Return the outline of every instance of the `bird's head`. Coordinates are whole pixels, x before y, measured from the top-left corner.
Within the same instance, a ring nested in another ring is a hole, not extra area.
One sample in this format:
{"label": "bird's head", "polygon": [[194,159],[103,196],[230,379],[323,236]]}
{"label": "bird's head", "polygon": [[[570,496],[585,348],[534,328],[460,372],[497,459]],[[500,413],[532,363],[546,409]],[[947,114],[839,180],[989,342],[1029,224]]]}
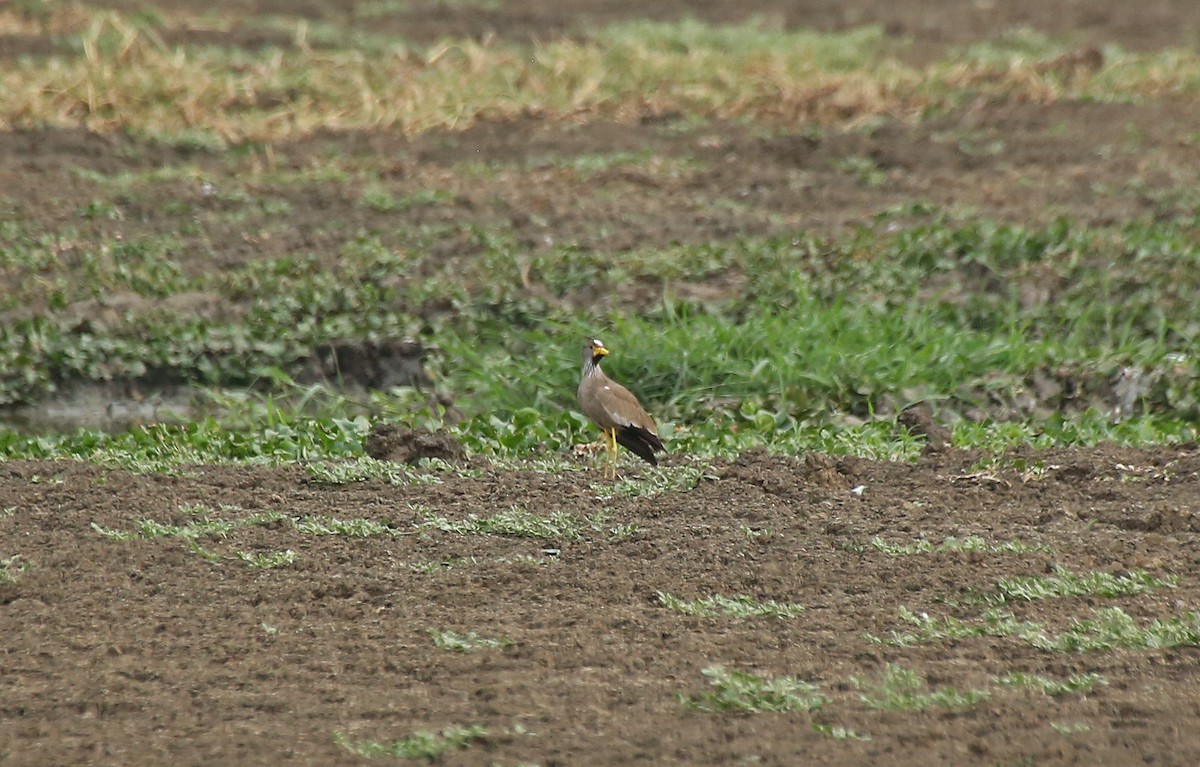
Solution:
{"label": "bird's head", "polygon": [[597,366],[604,356],[609,354],[608,350],[599,339],[587,339],[583,346],[583,358],[585,362]]}

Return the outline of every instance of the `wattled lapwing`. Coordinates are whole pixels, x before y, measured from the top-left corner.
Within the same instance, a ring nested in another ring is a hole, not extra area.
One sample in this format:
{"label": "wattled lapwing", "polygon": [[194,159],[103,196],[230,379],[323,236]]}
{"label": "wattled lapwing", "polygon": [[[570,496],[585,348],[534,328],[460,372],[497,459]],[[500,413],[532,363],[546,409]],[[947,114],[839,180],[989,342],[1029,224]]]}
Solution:
{"label": "wattled lapwing", "polygon": [[610,353],[599,339],[589,339],[583,344],[582,355],[583,359],[582,378],[577,392],[580,405],[585,415],[604,433],[607,458],[605,476],[615,478],[616,470],[617,444],[622,445],[652,465],[657,465],[656,452],[665,450],[654,421],[628,389],[608,378],[600,368],[601,360]]}

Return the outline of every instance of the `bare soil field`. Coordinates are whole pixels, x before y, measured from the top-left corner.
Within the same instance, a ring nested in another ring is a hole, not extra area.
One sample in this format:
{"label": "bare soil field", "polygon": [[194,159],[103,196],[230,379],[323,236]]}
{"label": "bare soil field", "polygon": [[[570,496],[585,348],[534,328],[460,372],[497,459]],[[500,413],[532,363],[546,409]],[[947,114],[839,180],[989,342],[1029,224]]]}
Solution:
{"label": "bare soil field", "polygon": [[[1141,627],[1200,608],[1200,449],[1189,447],[1023,451],[981,471],[976,453],[930,453],[914,464],[755,454],[712,464],[694,490],[609,498],[598,469],[550,474],[473,463],[433,484],[321,484],[303,470],[198,466],[174,476],[138,475],[83,463],[0,462],[0,561],[17,554],[23,571],[0,583],[0,763],[11,765],[156,764],[361,764],[367,759],[337,742],[392,741],[420,731],[481,724],[488,733],[434,761],[462,765],[793,764],[1200,765],[1200,656],[1195,647],[1052,652],[1016,634],[928,638],[906,646],[886,641],[917,629],[901,610],[983,626],[981,601],[1002,579],[1071,571],[1179,577],[1177,585],[1130,597],[1014,601],[1002,609],[1056,637],[1105,608],[1120,607]],[[1014,222],[1046,222],[1061,214],[1096,224],[1176,214],[1196,185],[1200,104],[1180,97],[1147,104],[976,103],[917,124],[899,120],[843,131],[758,133],[734,122],[677,131],[669,114],[619,123],[485,122],[465,131],[406,137],[384,133],[326,134],[271,148],[270,163],[297,168],[336,153],[346,162],[387,166],[402,189],[451,188],[455,204],[382,214],[359,204],[361,190],[330,182],[321,195],[264,181],[261,191],[291,205],[287,227],[265,218],[179,237],[189,270],[212,270],[301,250],[316,253],[354,229],[397,238],[398,224],[506,225],[532,250],[563,240],[612,250],[806,229],[830,233],[869,223],[882,210],[920,199]],[[919,58],[1025,26],[1078,41],[1082,67],[1107,43],[1146,50],[1200,41],[1200,4],[1189,2],[858,2],[757,0],[743,3],[531,2],[477,8],[419,1],[383,23],[417,40],[459,35],[546,39],[621,18],[692,16],[726,22],[758,15],[827,30],[878,22]],[[70,218],[81,239],[120,230],[131,238],[176,225],[127,202],[119,219],[76,220],[95,193],[80,168],[110,173],[197,162],[220,185],[226,158],[72,129],[0,133],[0,194],[9,213],[53,232]],[[712,687],[702,671],[714,665],[813,683],[828,700],[811,712],[715,714],[687,704]],[[464,535],[428,522],[490,517],[513,508],[595,522],[577,535]],[[866,701],[890,662],[915,671],[923,694],[945,688],[986,692],[974,705],[895,710]],[[721,594],[802,605],[794,617],[689,617],[664,605],[659,593],[690,600]],[[552,158],[643,151],[680,158],[680,171],[620,167],[584,177]],[[230,526],[192,542],[177,537],[119,540],[103,531],[135,531],[144,520],[183,526],[201,506]],[[1097,673],[1105,681],[1086,693],[1053,695],[996,681],[1017,672],[1055,679]],[[385,522],[390,532],[366,537],[306,533],[293,520],[329,518]],[[503,639],[499,646],[458,652],[437,646],[431,630]],[[259,3],[291,13],[354,15],[356,2]],[[972,538],[1029,545],[1017,552],[937,549],[937,543]],[[0,60],[53,51],[34,37],[0,39]],[[198,186],[179,191],[200,221],[221,204]],[[238,554],[294,551],[289,567],[251,567]],[[840,161],[866,157],[883,176],[866,182]],[[506,162],[507,172],[467,177],[456,168]],[[872,541],[894,546],[934,543],[933,551],[900,554]],[[225,33],[248,47],[270,42],[234,28]],[[470,259],[469,244],[450,241],[445,257]],[[716,281],[688,289],[718,297],[726,287]]]}
{"label": "bare soil field", "polygon": [[[200,467],[180,477],[136,476],[83,464],[11,462],[0,467],[0,507],[17,511],[0,521],[5,547],[19,547],[32,569],[0,590],[5,627],[0,755],[6,764],[350,764],[361,760],[334,743],[334,734],[384,741],[422,729],[482,723],[491,734],[444,760],[454,764],[827,764],[1195,764],[1200,756],[1194,725],[1200,709],[1195,649],[1051,653],[1013,637],[976,637],[895,648],[867,638],[911,631],[899,608],[970,618],[982,608],[950,605],[1011,576],[1044,574],[1061,561],[1081,571],[1180,573],[1180,585],[1132,600],[1088,598],[1088,606],[1125,606],[1139,623],[1196,605],[1197,532],[1200,528],[1200,451],[1181,449],[1060,451],[1019,456],[1043,468],[1037,479],[1013,468],[977,475],[973,455],[951,452],[908,465],[814,456],[804,460],[749,454],[719,465],[691,492],[599,501],[597,472],[559,475],[487,469],[479,476],[420,486],[314,484],[302,471]],[[275,510],[290,518],[331,516],[388,522],[399,535],[364,538],[304,535],[285,521],[248,526],[202,544],[218,553],[287,547],[299,554],[292,567],[259,571],[232,561],[209,562],[178,539],[114,541],[95,530],[130,530],[142,519],[182,525],[188,503],[225,508],[230,520]],[[679,701],[708,687],[701,670],[716,663],[769,676],[791,675],[818,685],[830,700],[815,713],[732,715],[689,710]],[[632,536],[465,537],[420,527],[422,506],[452,520],[488,517],[513,506],[585,517],[606,509],[605,527],[637,525]],[[989,690],[989,699],[970,708],[888,711],[865,706],[851,680],[897,661],[936,688]],[[741,594],[805,607],[796,617],[689,617],[662,606],[659,591],[690,600],[712,594]],[[894,544],[972,537],[1029,544],[1025,554],[956,551],[893,555],[868,544],[877,537]],[[1096,672],[1108,682],[1085,695],[1059,696],[997,686],[994,678],[1015,671],[1059,679]],[[1036,621],[1053,634],[1090,615],[1077,600],[1047,600],[1010,605],[1018,621]],[[436,648],[430,629],[505,639],[506,646],[463,653]],[[839,740],[813,729],[812,722],[851,729],[871,740]],[[1064,735],[1046,723],[1091,728]]]}

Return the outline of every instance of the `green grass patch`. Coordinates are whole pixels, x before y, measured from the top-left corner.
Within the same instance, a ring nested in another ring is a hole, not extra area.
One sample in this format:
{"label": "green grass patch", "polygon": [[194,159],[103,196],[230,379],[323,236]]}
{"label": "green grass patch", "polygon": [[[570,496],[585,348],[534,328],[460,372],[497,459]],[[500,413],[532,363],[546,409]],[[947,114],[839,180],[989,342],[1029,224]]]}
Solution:
{"label": "green grass patch", "polygon": [[189,551],[201,559],[211,564],[220,564],[227,560],[227,556],[219,552],[209,549],[202,545],[195,539],[187,539],[187,546]]}
{"label": "green grass patch", "polygon": [[[36,400],[72,381],[136,380],[148,374],[213,386],[263,388],[268,394],[213,396],[214,416],[181,426],[139,426],[123,433],[24,436],[0,430],[0,457],[80,458],[139,471],[178,471],[189,464],[222,462],[307,463],[320,481],[397,480],[397,476],[367,462],[329,467],[325,462],[360,458],[371,415],[420,426],[443,426],[446,411],[421,393],[400,391],[351,400],[321,387],[298,387],[282,370],[345,338],[399,338],[419,331],[439,345],[427,366],[466,417],[451,428],[472,454],[507,457],[559,454],[595,435],[574,400],[579,339],[602,331],[613,353],[605,367],[632,388],[658,420],[670,450],[708,457],[759,447],[795,454],[810,451],[904,460],[916,457],[922,444],[874,413],[931,398],[953,413],[1021,399],[1035,377],[1066,375],[1084,402],[1125,370],[1138,370],[1143,390],[1118,422],[1103,408],[1014,423],[957,421],[953,444],[998,454],[1015,445],[1171,444],[1200,439],[1200,358],[1190,353],[1200,337],[1192,318],[1200,314],[1199,251],[1186,226],[1142,223],[1102,231],[1064,221],[1036,228],[954,220],[936,212],[894,233],[869,228],[829,241],[798,233],[785,238],[677,246],[617,255],[570,246],[540,251],[531,265],[509,230],[470,232],[476,256],[464,264],[389,248],[369,237],[347,242],[332,271],[328,258],[300,253],[178,283],[168,276],[139,276],[146,294],[204,291],[246,311],[214,319],[159,314],[154,301],[102,332],[83,326],[60,311],[77,300],[117,289],[103,263],[81,283],[45,256],[60,246],[19,231],[8,257],[21,285],[68,284],[71,294],[13,296],[13,306],[51,304],[45,312],[0,327],[0,405]],[[610,313],[584,323],[571,297],[577,290],[612,292],[633,281],[665,286],[657,305],[617,305]],[[980,270],[1016,285],[1035,269],[1051,269],[1064,289],[1054,302],[1026,306],[1015,291],[980,291]],[[666,289],[674,280],[702,281],[731,273],[744,279],[726,301],[680,302]],[[696,468],[673,468],[614,490],[631,495],[686,489]],[[129,262],[151,269],[173,245],[147,244]],[[455,312],[421,320],[422,306],[449,302]],[[545,289],[532,296],[527,284],[532,278]],[[940,289],[925,297],[931,279]]]}
{"label": "green grass patch", "polygon": [[445,756],[466,748],[476,742],[488,738],[488,729],[481,725],[472,725],[467,727],[457,726],[448,727],[437,733],[430,731],[418,731],[406,738],[385,742],[369,740],[352,740],[341,732],[334,735],[335,742],[354,755],[366,758],[389,757],[407,759],[423,759],[430,762],[441,761]]}
{"label": "green grass patch", "polygon": [[259,423],[252,429],[238,428],[207,419],[182,425],[158,424],[132,427],[126,431],[111,434],[98,431],[82,430],[73,434],[48,434],[29,436],[0,431],[0,456],[8,458],[83,460],[139,473],[176,473],[188,466],[218,463],[239,463],[261,465],[290,465],[315,456],[335,458],[362,457],[362,444],[371,424],[364,418],[315,419],[296,417],[283,422]]}
{"label": "green grass patch", "polygon": [[477,632],[471,631],[463,634],[449,630],[428,629],[436,647],[441,649],[465,653],[480,649],[501,649],[514,645],[513,641],[505,638],[492,638],[480,636]]}
{"label": "green grass patch", "polygon": [[997,683],[1004,686],[1037,690],[1049,696],[1059,696],[1071,694],[1086,694],[1092,691],[1099,685],[1106,685],[1107,682],[1102,675],[1094,673],[1075,674],[1065,679],[1051,679],[1040,675],[1021,672],[1010,672],[996,679]]}
{"label": "green grass patch", "polygon": [[651,497],[667,493],[686,492],[694,489],[702,481],[716,479],[710,467],[684,466],[662,466],[650,470],[642,476],[631,478],[623,478],[615,483],[595,483],[593,487],[601,501],[619,497]]}
{"label": "green grass patch", "polygon": [[124,541],[141,539],[180,538],[191,541],[203,538],[222,538],[241,528],[258,525],[268,525],[284,518],[282,512],[270,511],[233,519],[214,519],[203,517],[181,525],[161,522],[150,519],[143,519],[134,530],[119,530],[107,529],[94,522],[90,525],[93,530],[111,540]]}
{"label": "green grass patch", "polygon": [[702,672],[708,678],[712,688],[689,698],[681,697],[681,701],[689,708],[705,712],[742,713],[783,712],[810,712],[818,709],[829,700],[816,685],[788,676],[765,678],[750,673],[729,670],[721,665],[706,667]]}
{"label": "green grass patch", "polygon": [[980,600],[989,604],[1005,605],[1014,602],[1063,597],[1098,596],[1108,598],[1139,595],[1163,588],[1175,588],[1178,579],[1172,575],[1161,579],[1144,571],[1134,570],[1125,575],[1113,575],[1101,572],[1092,572],[1077,575],[1056,564],[1053,575],[1043,576],[1023,576],[998,580],[994,592],[983,595]]}
{"label": "green grass patch", "polygon": [[851,678],[851,684],[860,691],[860,699],[869,707],[883,710],[900,711],[920,711],[932,707],[955,709],[967,708],[988,698],[990,694],[987,690],[975,689],[960,691],[950,687],[946,687],[928,692],[921,692],[925,685],[915,672],[894,664],[888,664],[876,680],[865,680],[857,677]]}
{"label": "green grass patch", "polygon": [[[1033,376],[1067,375],[1078,388],[1103,391],[1122,369],[1140,369],[1145,390],[1117,424],[1105,410],[1065,414],[1027,423],[955,423],[953,443],[999,453],[1012,446],[1170,443],[1197,439],[1200,395],[1191,383],[1200,373],[1200,359],[1186,352],[1200,339],[1191,318],[1200,313],[1197,249],[1185,226],[1137,224],[1101,232],[1064,221],[1038,228],[956,221],[936,213],[894,234],[867,229],[826,242],[807,236],[667,248],[618,256],[566,247],[540,252],[532,270],[510,232],[474,231],[477,256],[464,265],[394,250],[366,237],[345,245],[334,274],[325,258],[302,254],[248,264],[240,269],[195,279],[186,286],[249,308],[246,315],[214,320],[133,313],[130,323],[93,333],[53,311],[0,327],[0,404],[38,399],[69,380],[137,379],[152,370],[183,380],[225,386],[263,385],[294,393],[304,409],[227,397],[212,404],[239,415],[236,430],[200,420],[181,433],[154,427],[124,435],[81,434],[41,441],[0,433],[0,455],[28,457],[69,455],[154,471],[215,460],[314,461],[362,456],[363,410],[422,425],[440,425],[445,414],[419,396],[378,397],[357,403],[295,387],[279,370],[345,337],[404,337],[422,326],[416,312],[430,302],[449,302],[457,309],[425,329],[442,351],[428,361],[432,374],[467,412],[455,430],[475,454],[513,456],[564,449],[594,434],[574,403],[579,339],[602,329],[613,351],[608,372],[629,385],[659,420],[670,449],[719,456],[758,446],[796,454],[811,450],[894,459],[914,457],[921,444],[871,414],[920,397],[960,410],[1023,396]],[[681,302],[665,291],[659,305],[618,307],[598,321],[583,323],[569,296],[579,290],[608,292],[632,281],[704,280],[733,272],[745,281],[726,301]],[[1018,284],[1028,270],[1050,268],[1064,288],[1054,303],[1024,306],[1015,293],[979,291],[979,269]],[[40,270],[59,268],[30,256],[13,262],[31,285],[50,284]],[[19,238],[14,253],[43,254],[53,246]],[[98,277],[72,290],[103,293],[114,288]],[[534,298],[525,285],[532,278],[548,290]],[[938,294],[913,302],[932,278]],[[149,292],[182,290],[167,279]],[[848,427],[842,414],[868,421]],[[157,261],[150,249],[137,264]]]}
{"label": "green grass patch", "polygon": [[402,212],[417,207],[425,207],[445,204],[454,201],[455,195],[447,191],[430,189],[405,195],[396,196],[381,186],[372,186],[364,191],[361,202],[365,206],[377,212],[386,213]]}
{"label": "green grass patch", "polygon": [[304,534],[320,536],[332,535],[353,538],[380,536],[398,536],[412,534],[413,531],[401,530],[389,521],[380,521],[369,519],[342,519],[330,516],[306,516],[293,519],[293,524],[296,530]]}
{"label": "green grass patch", "polygon": [[1029,637],[1030,643],[1039,649],[1051,652],[1102,652],[1120,649],[1151,650],[1200,646],[1200,613],[1191,612],[1165,619],[1154,619],[1142,625],[1118,607],[1094,609],[1092,617],[1073,620],[1068,629],[1056,635],[1043,632]]}
{"label": "green grass patch", "polygon": [[887,184],[888,178],[886,172],[879,168],[875,161],[868,157],[858,156],[849,156],[833,162],[835,168],[857,179],[859,184],[868,188],[878,188]]}
{"label": "green grass patch", "polygon": [[588,532],[598,532],[603,529],[601,517],[582,517],[566,512],[554,512],[547,516],[540,516],[515,506],[491,516],[483,517],[471,514],[463,519],[453,520],[430,513],[425,514],[421,529],[432,530],[459,535],[489,535],[523,537],[553,541],[558,540],[579,540]]}
{"label": "green grass patch", "polygon": [[[0,429],[0,459],[81,460],[139,473],[186,474],[195,466],[210,464],[289,466],[302,461],[314,481],[343,484],[374,479],[400,485],[437,483],[440,467],[429,465],[418,470],[359,462],[370,423],[364,418],[313,418],[298,412],[275,424],[224,424],[211,418],[182,425],[139,425],[115,434],[87,429],[70,434],[25,435]],[[920,446],[882,422],[853,425],[809,422],[791,415],[769,416],[760,413],[692,427],[676,427],[668,438],[669,449],[708,458],[727,457],[756,447],[793,455],[814,452],[888,460],[912,460],[918,455]],[[451,427],[450,432],[473,454],[499,457],[498,470],[529,470],[552,473],[581,471],[586,467],[557,457],[528,460],[549,450],[565,452],[594,436],[574,414],[522,410],[506,420],[498,416],[480,416]],[[1063,430],[1030,430],[1023,443],[1007,425],[993,424],[994,429],[1006,432],[1005,443],[1043,447],[1066,446],[1086,447],[1105,442],[1135,446],[1184,442],[1191,438],[1191,426],[1156,415],[1084,431],[1078,427],[1091,419],[1087,416],[1063,423]],[[687,467],[671,467],[668,476],[624,480],[613,487],[596,485],[605,498],[688,491],[694,484]],[[971,429],[984,445],[992,443],[991,429]],[[455,473],[481,475],[480,470],[454,468]],[[537,427],[529,432],[519,426],[536,419]],[[976,447],[969,438],[957,440],[960,447]],[[913,553],[922,553],[923,544],[915,542]],[[418,420],[417,424],[438,426],[437,422]],[[771,426],[778,420],[785,424],[780,430]]]}
{"label": "green grass patch", "polygon": [[794,617],[803,612],[804,606],[792,603],[780,603],[773,600],[758,601],[749,596],[741,596],[729,597],[718,595],[690,600],[683,599],[668,593],[659,591],[657,595],[658,602],[667,608],[690,616],[703,617],[731,617],[738,618],[761,617],[786,618]]}
{"label": "green grass patch", "polygon": [[957,640],[979,637],[1005,637],[1012,636],[1025,637],[1034,635],[1041,628],[1037,624],[1017,621],[1012,614],[998,610],[989,610],[977,619],[961,620],[952,616],[934,617],[924,613],[915,613],[902,606],[899,610],[900,618],[916,630],[906,632],[894,631],[886,638],[869,633],[865,635],[868,640],[876,643],[899,647],[905,647],[924,643]]}
{"label": "green grass patch", "polygon": [[[205,541],[225,539],[240,530],[255,526],[266,526],[290,519],[280,512],[271,511],[230,518],[213,517],[218,510],[201,504],[182,504],[179,510],[192,518],[182,524],[162,522],[145,518],[132,529],[110,529],[93,522],[92,529],[109,540],[120,541],[166,539],[179,539],[184,541],[191,552],[209,563],[216,564],[229,560],[239,561],[253,569],[276,569],[294,564],[300,555],[292,549],[269,551],[252,551],[234,550],[227,555],[204,546]],[[219,510],[225,513],[238,512],[240,508],[222,505]],[[291,520],[298,530],[302,524],[296,520]]]}
{"label": "green grass patch", "polygon": [[1154,619],[1144,626],[1139,626],[1134,619],[1118,607],[1095,609],[1091,618],[1073,620],[1069,628],[1055,635],[1039,623],[1017,621],[1012,614],[998,609],[989,609],[977,618],[962,620],[950,616],[938,617],[915,613],[902,607],[899,612],[902,620],[914,627],[913,631],[892,631],[890,636],[864,635],[869,641],[899,647],[905,647],[923,643],[958,640],[980,637],[1015,637],[1039,649],[1052,652],[1088,652],[1121,649],[1158,649],[1200,645],[1200,613],[1191,612],[1166,619]]}

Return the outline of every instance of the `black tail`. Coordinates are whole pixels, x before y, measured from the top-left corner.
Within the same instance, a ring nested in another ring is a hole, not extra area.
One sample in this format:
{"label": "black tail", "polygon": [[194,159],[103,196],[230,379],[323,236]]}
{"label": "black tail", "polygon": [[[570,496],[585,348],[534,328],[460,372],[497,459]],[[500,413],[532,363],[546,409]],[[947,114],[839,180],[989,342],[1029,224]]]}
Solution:
{"label": "black tail", "polygon": [[639,427],[628,426],[617,429],[616,436],[617,442],[652,465],[658,466],[658,462],[654,452],[665,451],[665,447],[659,437],[647,430]]}

